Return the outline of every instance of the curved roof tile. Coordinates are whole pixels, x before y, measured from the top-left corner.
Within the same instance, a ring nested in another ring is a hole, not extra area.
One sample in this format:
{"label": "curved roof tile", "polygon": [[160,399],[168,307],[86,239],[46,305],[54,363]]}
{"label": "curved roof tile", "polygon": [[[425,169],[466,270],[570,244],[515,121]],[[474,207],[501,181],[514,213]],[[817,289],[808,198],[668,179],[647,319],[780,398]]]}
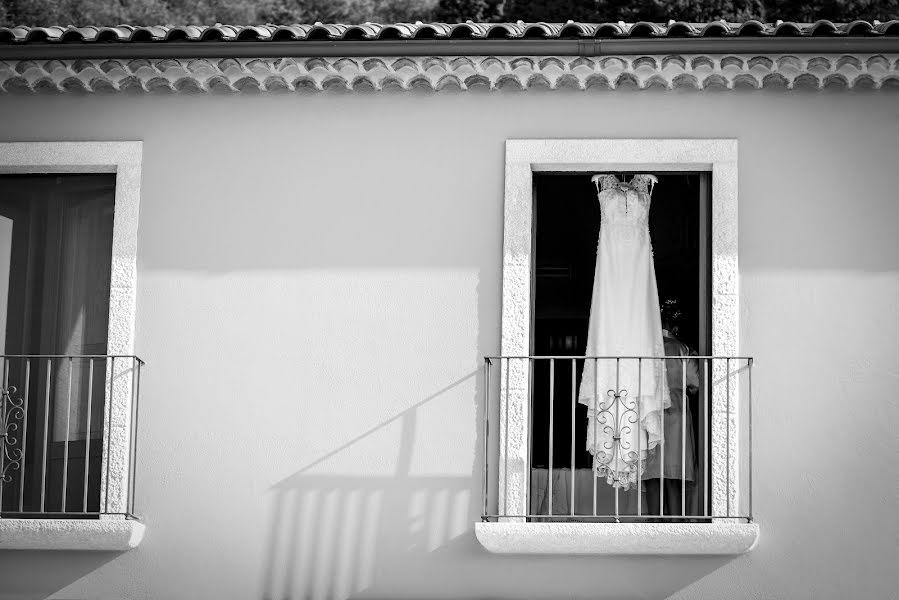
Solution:
{"label": "curved roof tile", "polygon": [[634,24],[628,31],[628,36],[637,38],[640,37],[656,37],[665,35],[666,31],[662,27],[650,22],[642,21]]}
{"label": "curved roof tile", "polygon": [[302,28],[299,26],[280,26],[271,31],[271,41],[295,41],[301,39],[305,39],[306,32],[307,30]]}
{"label": "curved roof tile", "polygon": [[692,37],[698,34],[696,27],[689,23],[684,21],[678,21],[676,22],[672,21],[667,24],[666,33],[666,37]]}
{"label": "curved roof tile", "polygon": [[271,38],[272,32],[267,29],[256,26],[243,28],[236,35],[236,39],[240,41],[264,41]]}
{"label": "curved roof tile", "polygon": [[589,24],[581,23],[577,23],[572,21],[568,21],[560,26],[558,37],[562,38],[575,37],[592,37],[595,30],[595,28]]}
{"label": "curved roof tile", "polygon": [[702,28],[701,35],[704,37],[720,37],[733,34],[727,23],[723,21],[714,21],[707,24]]}
{"label": "curved roof tile", "polygon": [[628,88],[699,89],[890,89],[899,88],[899,60],[876,54],[863,59],[853,56],[803,58],[791,55],[755,56],[746,60],[731,56],[706,55],[689,56],[671,55],[663,57],[611,57],[595,60],[583,57],[547,57],[536,62],[532,57],[501,57],[438,59],[431,57],[402,58],[395,60],[338,58],[101,60],[0,61],[0,94],[66,93],[159,92],[199,93],[276,91],[281,92],[320,91],[450,89],[607,89]]}
{"label": "curved roof tile", "polygon": [[758,20],[750,20],[740,24],[735,33],[739,36],[752,36],[757,37],[767,35],[766,25]]}
{"label": "curved roof tile", "polygon": [[875,28],[877,32],[884,35],[899,36],[899,19],[895,19],[884,23],[879,24]]}
{"label": "curved roof tile", "polygon": [[719,37],[742,36],[760,37],[775,36],[811,37],[822,36],[899,36],[899,20],[872,23],[861,20],[839,24],[823,19],[812,23],[781,22],[767,23],[753,20],[737,23],[714,21],[707,23],[691,23],[683,21],[670,21],[665,24],[649,22],[585,23],[580,22],[550,23],[545,22],[485,23],[468,22],[458,23],[423,22],[382,24],[376,23],[346,24],[330,23],[278,25],[271,24],[246,26],[217,24],[210,26],[161,26],[139,27],[125,24],[114,27],[82,26],[16,27],[0,27],[0,43],[58,43],[203,41],[360,40],[397,39],[510,39],[529,38],[548,39],[571,38]]}
{"label": "curved roof tile", "polygon": [[863,20],[857,20],[843,26],[844,31],[849,35],[857,36],[866,35],[875,31],[872,24]]}
{"label": "curved roof tile", "polygon": [[795,23],[791,22],[780,22],[775,28],[772,35],[779,36],[789,36],[793,37],[802,36],[803,32],[802,28]]}
{"label": "curved roof tile", "polygon": [[170,41],[198,40],[203,30],[195,26],[186,26],[184,27],[163,28],[165,31],[164,41]]}
{"label": "curved roof tile", "polygon": [[121,41],[136,42],[151,42],[160,39],[164,39],[167,32],[163,33],[162,37],[156,36],[151,28],[137,28],[129,33],[128,35],[122,35],[117,39],[113,39],[110,35],[106,37],[104,41]]}
{"label": "curved roof tile", "polygon": [[809,35],[814,36],[827,36],[839,34],[839,28],[832,22],[826,19],[822,19],[817,21],[808,28]]}
{"label": "curved roof tile", "polygon": [[439,37],[439,32],[437,28],[430,24],[426,24],[421,27],[417,28],[413,33],[413,39],[435,39]]}
{"label": "curved roof tile", "polygon": [[23,41],[30,42],[60,41],[59,40],[65,31],[62,27],[37,27],[33,28],[24,28],[26,31]]}
{"label": "curved roof tile", "polygon": [[509,23],[498,23],[487,26],[486,37],[488,39],[508,39],[522,37],[525,28]]}
{"label": "curved roof tile", "polygon": [[561,26],[542,22],[525,25],[523,30],[522,37],[527,38],[535,38],[539,39],[556,38],[561,30]]}
{"label": "curved roof tile", "polygon": [[594,31],[594,37],[600,38],[603,37],[618,37],[627,35],[627,30],[623,27],[624,23],[602,23],[604,24],[597,25]]}

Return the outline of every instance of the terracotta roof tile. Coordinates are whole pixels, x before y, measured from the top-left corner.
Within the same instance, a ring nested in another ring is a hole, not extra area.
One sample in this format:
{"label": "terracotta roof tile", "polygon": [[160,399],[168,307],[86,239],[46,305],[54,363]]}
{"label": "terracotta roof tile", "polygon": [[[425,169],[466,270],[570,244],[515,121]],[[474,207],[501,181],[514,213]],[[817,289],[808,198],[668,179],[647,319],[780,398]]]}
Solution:
{"label": "terracotta roof tile", "polygon": [[740,23],[716,21],[707,23],[669,22],[665,24],[648,22],[626,23],[582,23],[569,21],[565,23],[474,23],[414,23],[310,24],[241,26],[217,24],[210,26],[158,26],[140,27],[121,25],[116,27],[74,26],[25,27],[0,27],[0,44],[138,42],[202,41],[280,41],[319,40],[342,41],[346,40],[481,39],[639,38],[714,37],[748,36],[753,37],[785,36],[798,37],[837,36],[849,37],[899,36],[899,19],[883,22],[854,21],[837,25],[825,19],[810,23],[779,22],[767,23],[752,20]]}
{"label": "terracotta roof tile", "polygon": [[267,92],[461,90],[512,90],[535,89],[562,90],[659,89],[719,90],[724,89],[899,89],[899,57],[879,55],[862,56],[838,55],[800,57],[792,55],[753,56],[677,55],[626,57],[414,57],[331,58],[327,57],[263,59],[230,58],[216,59],[30,60],[0,61],[0,94],[113,93],[250,93]]}

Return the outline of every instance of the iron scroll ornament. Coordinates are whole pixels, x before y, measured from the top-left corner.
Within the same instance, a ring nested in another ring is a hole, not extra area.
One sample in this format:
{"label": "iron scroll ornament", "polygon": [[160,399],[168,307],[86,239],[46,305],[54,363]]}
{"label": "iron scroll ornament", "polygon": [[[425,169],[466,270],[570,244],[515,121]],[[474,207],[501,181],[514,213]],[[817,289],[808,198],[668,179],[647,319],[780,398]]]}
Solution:
{"label": "iron scroll ornament", "polygon": [[19,439],[13,435],[19,428],[17,421],[22,420],[25,414],[23,398],[16,399],[12,396],[18,391],[14,385],[6,388],[0,388],[0,460],[0,481],[7,483],[12,482],[11,470],[20,468],[21,461],[23,457],[23,449],[16,447]]}
{"label": "iron scroll ornament", "polygon": [[[641,460],[639,451],[633,448],[631,443],[628,439],[639,420],[637,401],[628,402],[628,391],[623,388],[617,391],[611,389],[606,392],[610,402],[601,402],[595,413],[593,425],[594,429],[593,441],[594,447],[594,469],[599,476],[605,476],[609,484],[627,491],[636,481],[638,472],[645,470],[646,461],[654,452],[646,448],[647,456]],[[604,440],[600,449],[596,447],[597,441],[596,430],[597,426],[610,440]]]}

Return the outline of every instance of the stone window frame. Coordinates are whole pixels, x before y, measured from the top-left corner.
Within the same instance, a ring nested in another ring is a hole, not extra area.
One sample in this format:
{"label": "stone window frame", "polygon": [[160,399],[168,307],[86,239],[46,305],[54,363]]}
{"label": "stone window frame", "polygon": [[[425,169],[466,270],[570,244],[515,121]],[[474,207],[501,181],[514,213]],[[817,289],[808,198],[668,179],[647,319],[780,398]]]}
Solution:
{"label": "stone window frame", "polygon": [[[30,174],[115,173],[114,212],[107,353],[111,355],[135,355],[137,246],[143,142],[139,141],[87,141],[83,142],[0,142],[0,174]],[[115,374],[108,364],[101,468],[100,503],[104,510],[99,519],[0,519],[0,549],[124,550],[140,544],[145,525],[126,517],[130,476],[129,443],[131,434],[132,384],[132,364],[125,360],[115,364]]]}
{"label": "stone window frame", "polygon": [[[533,172],[692,171],[711,172],[711,288],[712,356],[738,356],[739,349],[738,194],[738,144],[736,139],[515,139],[506,141],[502,301],[502,356],[528,356],[530,351],[533,280]],[[518,515],[527,515],[529,374],[522,360],[501,365],[499,404],[497,497],[498,515],[511,515],[494,522],[477,523],[475,531],[480,541],[491,551],[521,553],[571,552],[582,553],[736,553],[748,551],[758,540],[758,524],[716,520],[708,524],[676,524],[528,523]],[[738,436],[730,435],[730,450],[723,431],[728,423],[735,433],[740,413],[739,390],[731,390],[729,407],[722,393],[712,393],[712,481],[730,476],[731,487],[713,486],[711,514],[723,516],[727,505],[740,515],[740,449],[749,450]],[[718,527],[710,539],[708,527]],[[708,544],[714,537],[718,544]]]}

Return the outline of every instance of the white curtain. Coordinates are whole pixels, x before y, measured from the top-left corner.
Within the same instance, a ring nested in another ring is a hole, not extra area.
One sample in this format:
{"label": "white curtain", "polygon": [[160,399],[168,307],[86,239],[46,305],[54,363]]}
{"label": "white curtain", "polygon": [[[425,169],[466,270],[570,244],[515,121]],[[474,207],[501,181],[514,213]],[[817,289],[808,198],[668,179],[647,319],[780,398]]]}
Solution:
{"label": "white curtain", "polygon": [[[45,310],[55,312],[55,330],[49,335],[54,353],[69,355],[107,354],[107,346],[112,230],[112,203],[103,201],[90,193],[80,191],[66,194],[56,206],[51,208],[50,218],[59,220],[59,240],[48,240],[48,252],[55,250],[54,243],[58,243],[58,283],[55,300],[49,299]],[[66,410],[68,406],[68,437],[69,441],[85,439],[89,428],[91,438],[99,438],[102,434],[104,389],[106,361],[94,360],[93,386],[89,386],[90,361],[82,359],[57,361],[55,384],[55,405],[52,441],[66,440]],[[90,427],[87,420],[88,402],[91,402]],[[69,378],[71,378],[71,403],[69,403]]]}

